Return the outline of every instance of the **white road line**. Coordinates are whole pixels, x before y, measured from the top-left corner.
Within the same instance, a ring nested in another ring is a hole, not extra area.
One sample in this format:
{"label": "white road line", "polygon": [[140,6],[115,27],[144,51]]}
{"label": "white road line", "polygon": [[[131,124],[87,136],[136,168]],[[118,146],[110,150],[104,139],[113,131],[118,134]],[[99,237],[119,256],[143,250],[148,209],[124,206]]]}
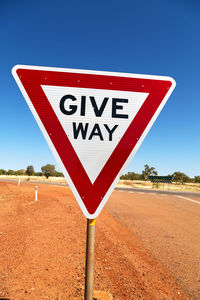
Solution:
{"label": "white road line", "polygon": [[193,200],[189,198],[184,197],[179,195],[174,195],[180,198],[184,199],[188,201],[193,202],[200,205],[200,202]]}

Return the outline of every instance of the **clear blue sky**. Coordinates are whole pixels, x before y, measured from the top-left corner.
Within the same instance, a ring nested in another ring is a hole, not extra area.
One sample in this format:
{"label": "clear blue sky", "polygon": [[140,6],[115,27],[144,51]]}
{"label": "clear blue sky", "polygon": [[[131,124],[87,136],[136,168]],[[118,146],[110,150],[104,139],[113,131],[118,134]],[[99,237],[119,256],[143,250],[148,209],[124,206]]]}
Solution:
{"label": "clear blue sky", "polygon": [[178,85],[164,108],[129,166],[128,171],[141,172],[145,163],[155,167],[160,175],[181,171],[191,176],[200,175],[200,99],[199,95],[200,79],[200,2],[183,0],[119,1],[86,1],[49,1],[9,1],[0,2],[0,99],[1,103],[0,118],[1,123],[0,130],[0,168],[18,170],[32,164],[38,172],[41,166],[47,163],[53,163],[59,169],[48,146],[11,74],[11,68],[17,64],[73,68],[172,76]]}

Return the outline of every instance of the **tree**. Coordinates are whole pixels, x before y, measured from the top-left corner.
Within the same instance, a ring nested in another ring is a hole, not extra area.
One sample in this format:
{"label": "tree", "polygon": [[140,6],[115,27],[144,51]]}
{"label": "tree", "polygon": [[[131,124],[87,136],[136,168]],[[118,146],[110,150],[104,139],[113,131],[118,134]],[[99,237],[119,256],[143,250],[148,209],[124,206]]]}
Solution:
{"label": "tree", "polygon": [[142,180],[142,174],[140,174],[133,172],[128,172],[127,174],[123,175],[121,175],[120,179],[123,180]]}
{"label": "tree", "polygon": [[48,178],[50,176],[54,176],[56,172],[55,167],[54,165],[48,164],[46,165],[41,167],[42,172],[44,175],[45,176]]}
{"label": "tree", "polygon": [[9,169],[7,172],[7,175],[14,175],[14,170]]}
{"label": "tree", "polygon": [[14,171],[14,175],[24,175],[24,172],[21,170],[16,170],[18,171]]}
{"label": "tree", "polygon": [[58,177],[64,177],[63,173],[61,172],[59,172],[55,171],[55,175],[53,176]]}
{"label": "tree", "polygon": [[148,178],[148,176],[153,175],[157,175],[157,172],[154,167],[149,167],[148,163],[147,165],[146,163],[144,166],[145,169],[142,171],[143,179],[147,180]]}
{"label": "tree", "polygon": [[5,175],[7,173],[6,170],[2,169],[0,169],[0,175]]}
{"label": "tree", "polygon": [[196,176],[194,177],[195,183],[200,183],[200,176]]}
{"label": "tree", "polygon": [[35,174],[34,172],[35,176],[43,176],[43,173],[41,172],[35,172]]}
{"label": "tree", "polygon": [[188,182],[190,181],[190,177],[189,177],[185,174],[179,171],[178,172],[174,172],[173,175],[173,181],[175,181],[176,183],[180,182],[178,183],[185,184],[183,183]]}
{"label": "tree", "polygon": [[34,167],[32,165],[28,165],[30,166],[27,166],[26,172],[28,176],[30,176],[34,175]]}

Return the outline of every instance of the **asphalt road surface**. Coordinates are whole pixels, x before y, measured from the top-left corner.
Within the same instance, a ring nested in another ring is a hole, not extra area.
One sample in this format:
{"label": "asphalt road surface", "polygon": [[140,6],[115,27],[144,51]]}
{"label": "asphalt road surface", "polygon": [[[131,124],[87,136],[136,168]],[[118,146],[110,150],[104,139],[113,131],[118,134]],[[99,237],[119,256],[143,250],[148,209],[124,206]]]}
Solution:
{"label": "asphalt road surface", "polygon": [[107,204],[106,208],[116,219],[129,228],[152,254],[170,273],[176,281],[183,289],[191,299],[200,299],[200,195],[196,194],[191,194],[188,196],[178,193],[169,194],[165,193],[149,193],[119,190],[114,192]]}

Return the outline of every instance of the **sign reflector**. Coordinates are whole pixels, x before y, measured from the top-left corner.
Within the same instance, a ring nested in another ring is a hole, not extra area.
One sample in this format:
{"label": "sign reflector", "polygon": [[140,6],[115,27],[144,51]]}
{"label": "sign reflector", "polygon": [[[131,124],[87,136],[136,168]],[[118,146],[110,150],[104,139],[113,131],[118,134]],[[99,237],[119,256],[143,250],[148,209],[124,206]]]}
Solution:
{"label": "sign reflector", "polygon": [[13,75],[56,159],[62,170],[85,216],[90,219],[96,218],[105,204],[121,175],[136,152],[175,87],[175,81],[169,77],[93,71],[16,65],[12,71]]}

